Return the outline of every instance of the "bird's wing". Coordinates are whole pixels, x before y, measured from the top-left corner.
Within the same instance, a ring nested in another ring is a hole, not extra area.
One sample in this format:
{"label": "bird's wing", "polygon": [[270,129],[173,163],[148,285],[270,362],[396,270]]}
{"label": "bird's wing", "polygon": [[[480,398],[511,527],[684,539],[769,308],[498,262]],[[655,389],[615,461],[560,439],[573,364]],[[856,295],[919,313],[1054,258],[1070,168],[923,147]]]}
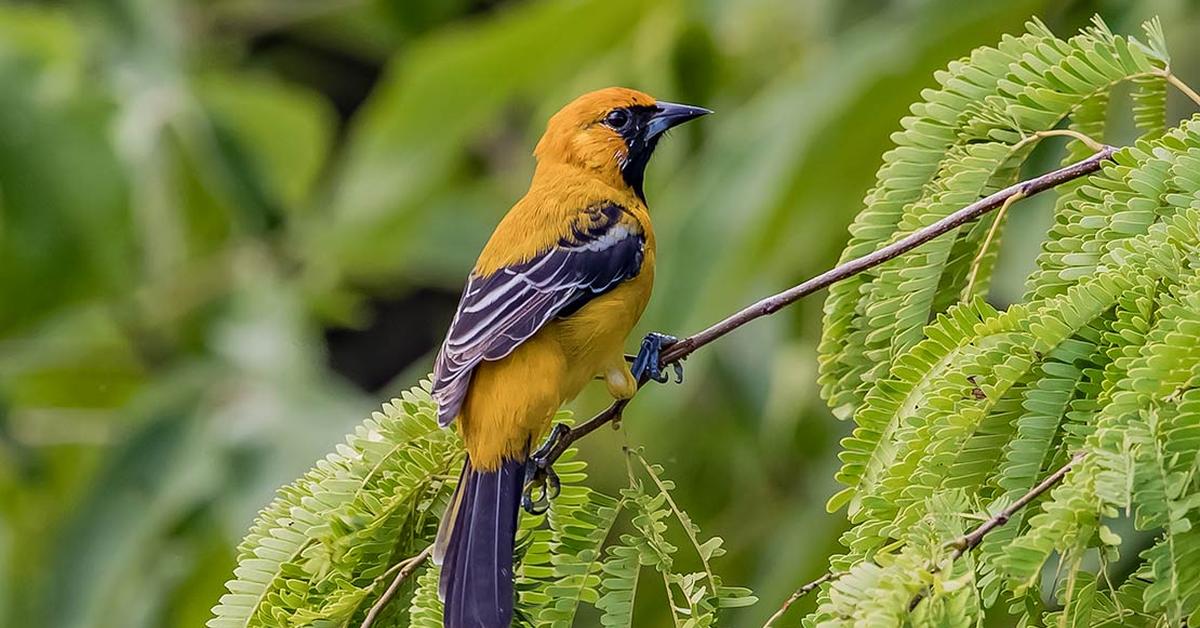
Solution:
{"label": "bird's wing", "polygon": [[626,215],[626,210],[618,205],[607,203],[589,208],[580,214],[567,237],[528,260],[504,267],[487,276],[470,276],[447,336],[435,363],[433,395],[439,406],[439,424],[448,426],[461,410],[473,369],[483,360],[493,361],[504,358],[553,318],[571,314],[590,300],[638,274],[643,260],[645,238],[637,222]]}

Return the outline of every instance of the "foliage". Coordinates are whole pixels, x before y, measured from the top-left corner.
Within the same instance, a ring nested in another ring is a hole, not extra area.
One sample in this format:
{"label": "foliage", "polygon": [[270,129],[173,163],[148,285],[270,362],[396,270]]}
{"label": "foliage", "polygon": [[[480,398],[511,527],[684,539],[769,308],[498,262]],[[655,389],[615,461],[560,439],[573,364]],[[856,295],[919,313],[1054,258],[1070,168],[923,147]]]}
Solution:
{"label": "foliage", "polygon": [[[1194,527],[1199,500],[1200,418],[1196,386],[1200,372],[1200,176],[1200,116],[1164,130],[1167,52],[1158,22],[1147,23],[1145,41],[1114,35],[1100,20],[1069,40],[1056,39],[1042,23],[950,65],[904,121],[852,231],[845,258],[873,249],[1015,181],[1040,132],[1062,126],[1102,138],[1121,84],[1131,84],[1131,111],[1143,138],[1120,151],[1101,172],[1056,190],[1055,218],[1021,302],[1000,312],[980,300],[991,265],[990,254],[980,254],[986,223],[968,227],[830,290],[820,362],[823,392],[836,413],[852,416],[857,428],[844,442],[838,479],[846,488],[829,501],[830,510],[846,506],[852,525],[830,567],[846,574],[823,588],[806,625],[974,625],[983,618],[1016,614],[1021,625],[1179,625],[1200,622],[1200,538]],[[1078,452],[1087,452],[1051,494],[987,537],[978,551],[955,560],[951,545],[965,530],[1010,504]],[[1065,158],[1075,160],[1090,151],[1073,141]],[[966,279],[970,265],[979,263],[981,282],[972,286]]]}
{"label": "foliage", "polygon": [[[458,479],[452,472],[463,463],[462,445],[452,431],[439,428],[427,382],[385,405],[301,479],[281,489],[278,497],[262,512],[238,549],[238,565],[208,625],[215,628],[274,625],[299,626],[359,626],[407,560],[432,543],[438,520]],[[661,576],[677,626],[698,627],[715,625],[718,609],[745,606],[755,602],[748,589],[724,586],[709,562],[725,553],[719,536],[700,542],[700,530],[670,497],[674,483],[662,477],[663,468],[647,463],[640,452],[628,451],[629,486],[615,500],[583,486],[586,465],[571,449],[555,467],[564,487],[546,515],[522,516],[518,538],[516,624],[531,626],[571,626],[582,604],[599,609],[603,625],[631,625],[638,580],[644,568],[653,568]],[[404,581],[402,593],[389,601],[373,626],[442,626],[436,566],[422,564],[415,585]],[[692,544],[703,570],[689,573],[676,569],[676,549],[666,538],[671,525],[679,526]],[[608,543],[621,515],[627,513],[632,529]],[[557,420],[570,421],[569,415],[561,412]]]}
{"label": "foliage", "polygon": [[[532,147],[550,114],[579,92],[616,83],[713,109],[717,114],[663,142],[646,177],[661,252],[655,294],[638,330],[687,334],[720,319],[734,308],[831,267],[896,124],[937,68],[1039,15],[1057,32],[1072,32],[1097,11],[1120,33],[1159,13],[1172,45],[1174,73],[1200,85],[1200,5],[1176,0],[1013,0],[1008,2],[787,0],[720,2],[699,0],[77,0],[70,2],[0,2],[0,625],[66,628],[193,628],[206,622],[236,563],[238,542],[279,487],[299,477],[382,401],[401,395],[428,370],[470,264],[493,225],[528,185]],[[688,359],[688,384],[641,395],[627,411],[623,431],[599,430],[581,448],[593,490],[619,499],[629,480],[622,443],[637,443],[678,482],[671,496],[706,532],[726,538],[728,553],[713,564],[729,583],[749,585],[765,602],[722,612],[722,624],[758,626],[797,585],[822,573],[847,521],[824,513],[840,439],[853,424],[831,421],[814,373],[821,303],[812,298],[747,327]],[[988,287],[993,305],[1015,302],[1049,224],[1038,197],[1011,208]],[[638,625],[672,624],[661,576],[647,567],[634,584]],[[1098,98],[1077,108],[1073,121],[1109,121],[1104,135],[1114,144],[1129,144],[1137,128]],[[680,572],[700,572],[681,525],[668,530]],[[574,409],[588,415],[606,401],[601,386],[586,392]],[[631,511],[623,508],[608,543],[631,531]],[[411,548],[368,550],[392,566]],[[1034,149],[1027,168],[1046,171],[1049,151]],[[1142,125],[1166,122],[1150,98]],[[812,596],[797,602],[783,623],[812,609]],[[579,626],[599,618],[589,601],[579,608]],[[1089,408],[1078,404],[1067,415],[1082,424]],[[1113,610],[1094,595],[1096,614]],[[957,296],[944,290],[939,311]],[[1185,103],[1171,91],[1172,112]],[[971,255],[964,242],[950,256]]]}
{"label": "foliage", "polygon": [[373,593],[377,596],[390,581],[391,565],[419,552],[436,532],[438,515],[445,506],[454,485],[448,479],[462,462],[461,448],[452,433],[437,426],[435,407],[419,388],[384,406],[346,439],[346,443],[321,461],[300,480],[280,490],[279,496],[262,512],[238,550],[238,566],[209,626],[218,627],[262,625],[344,625],[365,615],[364,604]]}

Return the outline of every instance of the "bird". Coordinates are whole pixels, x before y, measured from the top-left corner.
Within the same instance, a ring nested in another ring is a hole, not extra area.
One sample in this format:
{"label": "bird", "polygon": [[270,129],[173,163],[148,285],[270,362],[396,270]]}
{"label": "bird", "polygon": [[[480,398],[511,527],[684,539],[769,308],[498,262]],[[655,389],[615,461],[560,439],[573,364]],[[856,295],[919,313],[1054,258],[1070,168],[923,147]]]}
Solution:
{"label": "bird", "polygon": [[[533,513],[544,509],[558,482],[544,456],[565,430],[561,423],[550,429],[555,413],[594,379],[601,379],[614,399],[629,399],[645,380],[665,381],[658,354],[676,339],[664,334],[648,333],[631,364],[623,345],[648,304],[654,279],[655,239],[644,191],[645,166],[667,130],[712,112],[701,107],[663,101],[631,88],[611,87],[581,95],[553,115],[534,150],[536,165],[528,192],[502,217],[473,267],[435,363],[432,392],[441,426],[456,425],[467,452],[458,485],[440,522],[432,558],[441,566],[439,593],[444,602],[444,625],[450,628],[498,628],[510,626],[514,612],[513,553],[520,506]],[[533,448],[548,432],[551,438],[537,450]],[[531,498],[536,485],[542,488],[539,500]]]}

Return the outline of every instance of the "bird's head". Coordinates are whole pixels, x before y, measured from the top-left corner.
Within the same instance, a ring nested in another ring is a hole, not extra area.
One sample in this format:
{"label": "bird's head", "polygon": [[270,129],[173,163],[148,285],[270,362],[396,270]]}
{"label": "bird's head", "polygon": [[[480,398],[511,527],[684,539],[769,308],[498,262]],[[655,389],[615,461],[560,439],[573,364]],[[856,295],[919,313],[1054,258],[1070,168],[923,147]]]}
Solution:
{"label": "bird's head", "polygon": [[611,87],[582,95],[564,107],[550,119],[545,133],[535,149],[535,155],[540,163],[568,164],[594,171],[600,175],[626,184],[644,201],[643,182],[645,168],[660,137],[670,128],[712,112],[707,109],[657,100],[647,94],[627,88]]}

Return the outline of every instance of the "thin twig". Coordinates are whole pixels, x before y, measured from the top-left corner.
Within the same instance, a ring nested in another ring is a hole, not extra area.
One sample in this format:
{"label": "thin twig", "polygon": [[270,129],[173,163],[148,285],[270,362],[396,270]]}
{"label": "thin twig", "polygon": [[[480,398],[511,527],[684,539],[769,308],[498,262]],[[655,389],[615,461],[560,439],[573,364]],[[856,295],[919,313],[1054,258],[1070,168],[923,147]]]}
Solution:
{"label": "thin twig", "polygon": [[1027,198],[1067,182],[1098,171],[1117,151],[1116,147],[1106,146],[1103,150],[1083,160],[1027,181],[1015,184],[976,202],[928,226],[874,252],[839,265],[794,287],[753,304],[700,332],[671,345],[663,351],[662,366],[681,360],[700,348],[724,336],[749,322],[777,311],[801,298],[893,259],[937,237],[976,219],[998,208],[1011,196],[1020,193]]}
{"label": "thin twig", "polygon": [[951,560],[955,560],[979,545],[985,536],[993,530],[1007,523],[1011,517],[1062,480],[1072,467],[1086,455],[1086,451],[1079,451],[1067,463],[1045,478],[1028,492],[1010,505],[957,540],[952,545],[956,549],[951,555]]}
{"label": "thin twig", "polygon": [[432,543],[416,555],[399,563],[403,565],[389,586],[371,608],[359,628],[370,628],[382,611],[394,596],[403,581],[431,556],[433,548]]}
{"label": "thin twig", "polygon": [[[979,545],[988,533],[1008,523],[1012,516],[1060,482],[1075,464],[1085,457],[1086,450],[1077,453],[1065,464],[1044,479],[1020,498],[969,532],[950,544],[954,549],[949,558],[948,563],[952,563]],[[927,588],[915,595],[908,606],[911,612],[927,594]],[[935,574],[941,569],[940,565],[935,567],[930,571]]]}
{"label": "thin twig", "polygon": [[818,578],[802,586],[794,592],[791,595],[777,611],[764,623],[762,628],[770,628],[774,622],[781,618],[786,612],[792,604],[818,588],[824,583],[835,579],[841,576],[841,573],[836,574],[832,572],[828,572]]}
{"label": "thin twig", "polygon": [[[1086,455],[1086,451],[1080,451],[1065,464],[1047,477],[1016,501],[969,532],[948,545],[955,548],[948,559],[951,563],[979,545],[987,534],[1004,525],[1019,511],[1060,482],[1074,465]],[[782,617],[793,603],[814,591],[827,582],[839,579],[848,572],[828,572],[819,578],[797,589],[784,603],[779,610],[768,619],[762,628],[769,628],[777,620]],[[911,612],[925,596],[927,591],[922,591],[912,599],[908,608]],[[941,569],[940,565],[934,567],[930,572],[935,573]]]}
{"label": "thin twig", "polygon": [[[771,314],[806,296],[893,259],[937,237],[976,219],[1000,207],[1011,197],[1018,195],[1029,197],[1067,182],[1097,172],[1118,149],[1104,144],[1101,150],[1087,158],[1041,176],[1009,186],[897,241],[868,254],[841,264],[794,287],[756,302],[702,331],[687,337],[665,348],[660,357],[660,367],[679,362],[697,350],[754,320]],[[606,423],[619,419],[629,399],[616,401],[597,415],[567,432],[547,454],[546,463],[553,463],[575,442]]]}

